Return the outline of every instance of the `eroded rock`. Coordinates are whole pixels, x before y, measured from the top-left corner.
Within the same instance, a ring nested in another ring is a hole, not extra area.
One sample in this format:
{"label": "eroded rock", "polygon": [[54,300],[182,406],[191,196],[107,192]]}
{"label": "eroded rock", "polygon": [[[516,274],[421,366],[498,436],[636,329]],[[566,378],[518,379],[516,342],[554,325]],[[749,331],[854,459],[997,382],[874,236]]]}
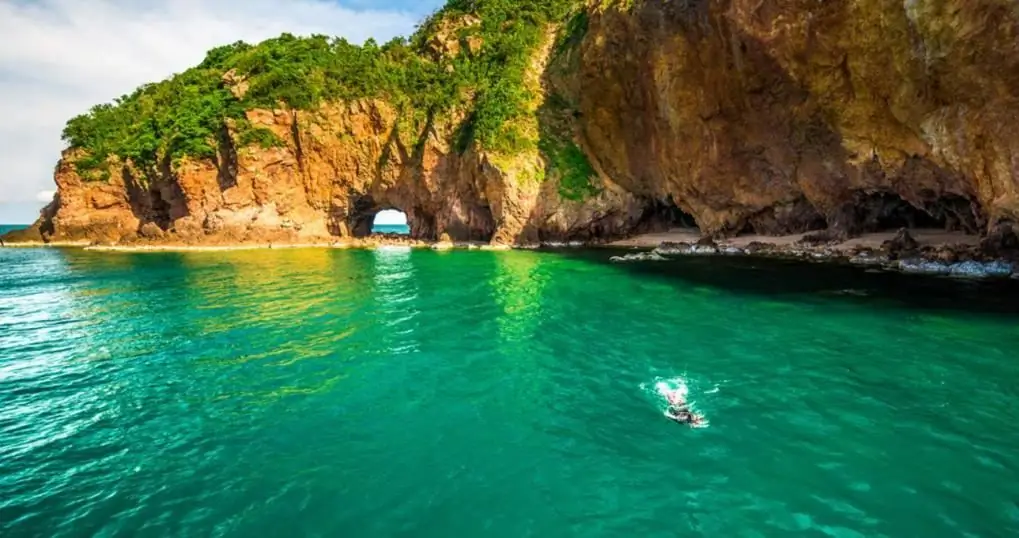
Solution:
{"label": "eroded rock", "polygon": [[892,240],[887,241],[883,243],[882,248],[889,256],[894,259],[915,254],[921,245],[912,236],[907,229],[900,229]]}
{"label": "eroded rock", "polygon": [[[408,116],[383,98],[327,103],[315,110],[249,109],[246,121],[271,132],[283,142],[279,147],[239,147],[229,124],[213,159],[185,161],[175,169],[137,170],[129,163],[115,163],[109,181],[84,181],[74,169],[75,150],[66,152],[55,173],[60,196],[34,229],[51,240],[131,241],[148,222],[168,231],[160,240],[197,242],[260,241],[329,241],[367,236],[374,213],[390,206],[406,211],[415,240],[487,241],[502,245],[584,241],[591,243],[675,224],[657,211],[663,203],[689,217],[705,236],[726,237],[740,233],[789,234],[824,229],[838,239],[868,231],[927,226],[987,234],[982,251],[993,258],[1017,256],[1019,240],[1011,223],[1019,218],[1019,138],[1012,133],[1019,113],[1019,14],[1011,3],[998,0],[776,2],[755,0],[706,0],[695,2],[592,3],[585,31],[567,51],[560,50],[554,24],[528,61],[527,86],[539,110],[526,118],[529,133],[553,133],[573,143],[594,171],[583,196],[562,197],[561,173],[533,146],[512,155],[457,144],[472,110],[457,108],[429,117],[428,124],[400,130],[397,125]],[[429,62],[474,55],[485,45],[475,30],[483,21],[460,11],[441,21],[425,45]],[[906,232],[888,245],[889,256],[913,258],[919,246]],[[227,72],[223,82],[239,97],[248,91],[246,80]],[[691,245],[690,254],[717,254],[718,244]],[[822,237],[796,254],[812,258]],[[938,259],[955,264],[946,251]]]}

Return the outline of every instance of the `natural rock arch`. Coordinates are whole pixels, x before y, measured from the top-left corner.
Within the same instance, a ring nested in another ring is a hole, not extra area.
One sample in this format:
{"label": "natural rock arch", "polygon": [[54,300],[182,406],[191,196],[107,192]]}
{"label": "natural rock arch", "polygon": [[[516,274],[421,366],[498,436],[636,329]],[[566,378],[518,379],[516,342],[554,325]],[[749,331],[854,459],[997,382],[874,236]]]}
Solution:
{"label": "natural rock arch", "polygon": [[[406,213],[397,208],[384,208],[377,213],[373,219],[372,233],[394,233],[402,235],[409,235],[409,227]],[[408,232],[398,231],[391,229],[395,226],[408,226]]]}

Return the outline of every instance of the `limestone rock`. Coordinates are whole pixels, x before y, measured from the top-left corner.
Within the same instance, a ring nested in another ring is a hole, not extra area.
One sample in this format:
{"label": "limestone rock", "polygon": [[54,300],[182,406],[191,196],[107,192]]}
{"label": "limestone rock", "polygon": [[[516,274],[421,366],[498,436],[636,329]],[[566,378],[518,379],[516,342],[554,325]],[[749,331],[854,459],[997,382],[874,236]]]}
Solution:
{"label": "limestone rock", "polygon": [[157,224],[150,222],[143,225],[139,230],[138,234],[142,237],[152,239],[158,239],[164,237],[164,232]]}
{"label": "limestone rock", "polygon": [[[406,211],[414,239],[490,242],[494,245],[595,242],[675,225],[679,213],[709,238],[748,232],[774,236],[823,229],[840,238],[868,231],[930,226],[987,234],[983,250],[989,257],[1019,256],[1019,241],[1012,224],[1019,219],[1019,139],[1013,132],[1019,116],[1019,14],[1013,2],[998,0],[793,0],[703,0],[696,2],[645,1],[590,4],[585,32],[563,51],[559,24],[551,26],[530,59],[526,80],[537,110],[527,120],[528,133],[554,133],[571,142],[590,163],[589,188],[580,196],[563,196],[562,171],[533,146],[507,156],[473,145],[458,147],[458,134],[472,110],[448,110],[409,130],[398,128],[407,115],[381,97],[326,103],[314,110],[248,109],[247,122],[272,132],[283,144],[279,147],[241,146],[228,124],[212,159],[190,160],[155,170],[137,170],[131,163],[113,162],[109,181],[86,181],[75,171],[76,149],[65,152],[54,174],[59,194],[33,230],[51,240],[131,241],[150,222],[166,232],[163,240],[198,242],[261,241],[326,242],[369,235],[374,214],[391,207]],[[445,62],[485,47],[474,27],[483,21],[462,13],[437,22],[426,44],[430,61]],[[906,233],[889,244],[893,256],[911,257],[918,247]],[[222,78],[234,95],[243,96],[248,86],[232,72]],[[710,243],[691,247],[691,252],[714,255],[720,247]]]}
{"label": "limestone rock", "polygon": [[915,253],[920,248],[919,244],[906,229],[900,229],[892,240],[887,241],[882,245],[882,249],[894,258]]}

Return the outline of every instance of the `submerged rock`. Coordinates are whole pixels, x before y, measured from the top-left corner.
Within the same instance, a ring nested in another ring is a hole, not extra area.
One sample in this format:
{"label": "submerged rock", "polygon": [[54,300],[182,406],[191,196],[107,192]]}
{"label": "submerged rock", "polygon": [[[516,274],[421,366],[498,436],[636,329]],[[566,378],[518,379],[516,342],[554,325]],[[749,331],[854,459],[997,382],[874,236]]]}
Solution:
{"label": "submerged rock", "polygon": [[742,250],[735,247],[728,247],[721,249],[709,238],[700,241],[696,244],[669,242],[662,242],[653,252],[659,255],[714,255],[722,252],[728,254],[743,254]]}
{"label": "submerged rock", "polygon": [[692,250],[692,246],[687,243],[667,242],[663,242],[653,251],[661,255],[683,255],[690,254]]}
{"label": "submerged rock", "polygon": [[950,275],[957,277],[974,278],[1008,277],[1013,273],[1014,267],[1009,263],[1001,261],[982,262],[972,261],[967,261],[951,265]]}
{"label": "submerged rock", "polygon": [[968,261],[951,264],[932,260],[911,259],[898,261],[898,268],[902,271],[908,273],[935,275],[943,275],[964,278],[980,278],[1007,277],[1013,274],[1015,268],[1012,264],[1001,261],[980,262],[976,261]]}
{"label": "submerged rock", "polygon": [[614,256],[610,258],[610,261],[616,263],[647,261],[665,261],[668,259],[653,251],[649,252],[644,252],[628,254],[621,256]]}
{"label": "submerged rock", "polygon": [[692,246],[690,252],[691,254],[700,255],[714,255],[719,253],[718,247],[714,245],[704,245],[698,244]]}
{"label": "submerged rock", "polygon": [[902,260],[898,262],[897,267],[902,271],[907,273],[937,275],[946,275],[951,273],[951,266],[947,264],[940,262],[918,259],[911,259],[909,260]]}
{"label": "submerged rock", "polygon": [[849,263],[856,265],[869,266],[878,266],[888,264],[890,261],[889,257],[883,254],[875,252],[871,250],[866,250],[858,252],[849,258]]}

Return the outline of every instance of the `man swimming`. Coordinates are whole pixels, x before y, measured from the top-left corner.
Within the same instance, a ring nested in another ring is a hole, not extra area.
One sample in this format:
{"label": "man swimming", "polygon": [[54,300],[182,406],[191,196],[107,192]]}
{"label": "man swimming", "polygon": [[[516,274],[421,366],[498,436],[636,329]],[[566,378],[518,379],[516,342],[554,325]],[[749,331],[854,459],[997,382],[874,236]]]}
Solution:
{"label": "man swimming", "polygon": [[703,416],[692,412],[685,398],[684,390],[677,389],[667,393],[666,398],[669,405],[664,415],[680,424],[686,424],[695,427],[704,425],[706,422]]}
{"label": "man swimming", "polygon": [[695,427],[704,426],[706,422],[703,416],[692,412],[685,408],[681,410],[671,407],[664,413],[667,417],[681,424],[686,424]]}
{"label": "man swimming", "polygon": [[685,407],[687,406],[685,398],[685,392],[682,388],[678,388],[666,393],[666,399],[670,406],[679,407]]}

